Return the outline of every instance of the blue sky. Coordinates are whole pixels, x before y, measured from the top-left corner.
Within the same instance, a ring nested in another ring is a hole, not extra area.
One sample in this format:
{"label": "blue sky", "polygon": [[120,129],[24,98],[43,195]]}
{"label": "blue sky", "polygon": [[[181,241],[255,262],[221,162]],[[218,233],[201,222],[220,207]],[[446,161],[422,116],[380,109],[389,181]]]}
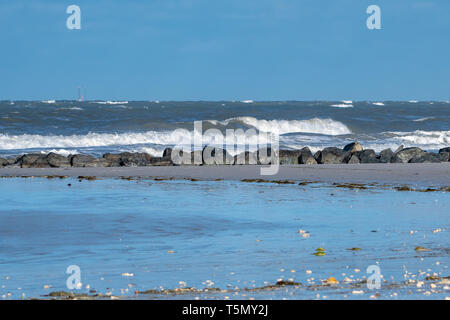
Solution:
{"label": "blue sky", "polygon": [[[450,1],[446,0],[338,0],[127,0],[68,1],[56,0],[0,0],[0,100],[13,99],[76,99],[79,85],[86,88],[87,99],[170,100],[338,100],[343,99],[366,100],[450,100]],[[82,15],[82,30],[68,30],[66,26],[66,7],[72,4],[80,5]],[[382,30],[367,30],[366,25],[366,9],[371,3],[381,7]]]}

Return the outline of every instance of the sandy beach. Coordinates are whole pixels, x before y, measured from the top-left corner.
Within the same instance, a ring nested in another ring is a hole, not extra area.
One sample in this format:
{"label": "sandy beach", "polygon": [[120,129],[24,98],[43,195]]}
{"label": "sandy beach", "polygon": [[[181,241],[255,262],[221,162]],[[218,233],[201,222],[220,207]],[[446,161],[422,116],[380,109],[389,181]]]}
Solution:
{"label": "sandy beach", "polygon": [[394,164],[332,164],[310,165],[290,165],[280,166],[277,175],[265,176],[260,175],[260,168],[263,166],[255,165],[229,166],[180,166],[158,167],[119,167],[85,168],[0,168],[0,176],[6,177],[41,176],[65,176],[69,177],[88,176],[100,178],[141,177],[147,177],[167,179],[182,179],[215,180],[219,179],[228,180],[261,179],[271,181],[281,180],[302,181],[314,181],[328,183],[369,183],[392,184],[408,184],[426,186],[448,186],[450,177],[450,163]]}

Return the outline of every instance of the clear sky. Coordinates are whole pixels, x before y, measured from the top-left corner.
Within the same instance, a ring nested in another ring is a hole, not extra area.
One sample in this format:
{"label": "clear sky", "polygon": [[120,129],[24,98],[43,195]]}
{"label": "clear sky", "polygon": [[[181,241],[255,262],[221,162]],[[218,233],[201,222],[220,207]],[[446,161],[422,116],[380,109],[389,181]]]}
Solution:
{"label": "clear sky", "polygon": [[[88,99],[165,100],[338,100],[343,99],[366,100],[450,100],[450,0],[169,0],[72,0],[0,0],[0,100],[13,99],[77,99],[77,86],[84,86]],[[71,3],[81,7],[81,30],[68,30],[66,26],[66,9]],[[381,30],[368,30],[366,26],[366,9],[371,3],[381,7]]]}

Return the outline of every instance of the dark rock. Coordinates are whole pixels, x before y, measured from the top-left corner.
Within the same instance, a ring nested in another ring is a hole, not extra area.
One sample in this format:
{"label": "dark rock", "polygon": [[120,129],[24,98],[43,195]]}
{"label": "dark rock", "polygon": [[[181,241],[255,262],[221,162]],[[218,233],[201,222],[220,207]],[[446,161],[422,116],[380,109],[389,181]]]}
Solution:
{"label": "dark rock", "polygon": [[390,163],[392,158],[394,154],[392,150],[390,148],[388,149],[382,150],[380,153],[380,155],[379,159],[381,163]]}
{"label": "dark rock", "polygon": [[118,154],[113,154],[107,153],[103,155],[103,158],[107,161],[108,165],[108,167],[120,167],[121,165],[121,156]]}
{"label": "dark rock", "polygon": [[377,157],[375,151],[371,149],[367,149],[362,151],[356,153],[356,154],[360,160],[360,163],[379,163],[380,161]]}
{"label": "dark rock", "polygon": [[396,163],[407,163],[414,157],[419,156],[425,154],[425,152],[419,148],[415,147],[411,147],[413,148],[408,148],[402,149],[394,154],[392,159],[391,162]]}
{"label": "dark rock", "polygon": [[0,158],[0,167],[2,167],[8,165],[8,161],[6,159]]}
{"label": "dark rock", "polygon": [[343,150],[347,152],[358,152],[363,150],[363,148],[361,144],[357,142],[352,142],[354,143],[347,144],[344,148]]}
{"label": "dark rock", "polygon": [[46,168],[50,167],[50,166],[47,160],[46,155],[42,154],[26,154],[19,158],[18,163],[23,168]]}
{"label": "dark rock", "polygon": [[447,148],[443,148],[439,150],[439,153],[446,153],[444,152],[450,153],[450,147],[445,147]]}
{"label": "dark rock", "polygon": [[344,150],[334,147],[328,147],[317,153],[317,158],[315,157],[318,163],[325,164],[338,164],[343,163],[345,158],[347,154]]}
{"label": "dark rock", "polygon": [[302,152],[299,150],[279,150],[279,164],[281,165],[299,164],[299,157],[301,156]]}
{"label": "dark rock", "polygon": [[277,152],[270,147],[265,147],[258,149],[257,154],[257,156],[258,164],[267,165],[269,164],[276,163],[278,155]]}
{"label": "dark rock", "polygon": [[225,150],[221,148],[210,146],[205,146],[202,153],[203,157],[203,164],[208,165],[218,165],[233,164],[234,160],[234,157],[233,157]]}
{"label": "dark rock", "polygon": [[234,163],[235,165],[252,164],[258,164],[257,157],[257,152],[244,151],[244,152],[234,156]]}
{"label": "dark rock", "polygon": [[317,163],[317,160],[320,154],[321,154],[321,150],[317,151],[316,151],[313,156],[315,159]]}
{"label": "dark rock", "polygon": [[93,164],[96,159],[92,156],[91,155],[75,154],[77,155],[73,155],[69,156],[69,158],[70,162],[73,167],[83,167],[94,166]]}
{"label": "dark rock", "polygon": [[450,160],[450,152],[439,152],[436,156],[439,161],[444,162],[449,162]]}
{"label": "dark rock", "polygon": [[299,164],[317,164],[317,162],[313,155],[308,147],[305,147],[300,150],[301,152],[298,161]]}
{"label": "dark rock", "polygon": [[48,163],[51,167],[64,168],[70,167],[71,165],[67,157],[54,153],[49,153],[46,158]]}
{"label": "dark rock", "polygon": [[201,150],[196,150],[192,152],[184,151],[180,149],[176,149],[172,151],[171,156],[171,160],[174,166],[175,165],[202,165],[203,163],[203,151]]}
{"label": "dark rock", "polygon": [[120,164],[121,166],[130,167],[134,167],[145,166],[149,165],[151,160],[151,156],[149,154],[145,153],[136,153],[124,152],[119,154],[120,158]]}
{"label": "dark rock", "polygon": [[[184,151],[181,149],[176,148],[176,149],[171,150],[170,155],[170,159],[173,165],[200,165],[203,163],[202,156],[202,151],[198,150],[194,152]],[[167,152],[166,155],[167,156]]]}
{"label": "dark rock", "polygon": [[151,157],[150,161],[150,165],[153,166],[169,166],[173,165],[171,158],[166,156],[167,157]]}
{"label": "dark rock", "polygon": [[7,165],[11,165],[18,164],[19,160],[22,157],[20,156],[16,157],[10,157],[6,159],[8,163]]}
{"label": "dark rock", "polygon": [[163,153],[162,157],[165,158],[170,158],[172,153],[172,148],[166,148],[163,152]]}
{"label": "dark rock", "polygon": [[103,158],[94,158],[93,156],[89,155],[78,154],[70,157],[70,162],[73,167],[108,167],[110,163],[109,163],[107,159]]}
{"label": "dark rock", "polygon": [[394,151],[394,155],[395,154],[404,149],[404,147],[405,146],[401,145]]}
{"label": "dark rock", "polygon": [[436,163],[440,162],[440,161],[435,154],[431,153],[429,153],[423,152],[425,153],[415,155],[409,162],[412,163]]}
{"label": "dark rock", "polygon": [[357,164],[361,163],[359,157],[355,154],[351,154],[350,158],[347,163],[350,164]]}

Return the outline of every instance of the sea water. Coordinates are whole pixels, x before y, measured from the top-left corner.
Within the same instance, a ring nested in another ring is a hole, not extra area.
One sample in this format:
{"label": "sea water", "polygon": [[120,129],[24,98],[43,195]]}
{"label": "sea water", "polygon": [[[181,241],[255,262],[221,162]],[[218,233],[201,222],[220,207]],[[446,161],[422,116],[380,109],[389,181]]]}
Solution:
{"label": "sea water", "polygon": [[[136,299],[199,298],[204,299],[247,298],[280,299],[357,299],[375,297],[383,299],[443,299],[449,296],[448,283],[423,280],[428,276],[449,277],[449,192],[433,192],[398,191],[388,186],[369,186],[362,188],[344,188],[320,183],[304,184],[249,183],[237,181],[195,181],[177,180],[169,181],[110,179],[94,180],[31,178],[1,178],[0,183],[0,299],[42,298],[54,291],[109,295]],[[382,276],[381,289],[368,289],[365,283],[359,286],[351,285],[369,278],[368,266],[378,266]],[[193,287],[204,290],[184,295],[163,294],[143,295],[135,292],[180,288]],[[81,289],[68,289],[66,268],[74,265],[80,268]],[[250,291],[282,280],[303,283],[298,287],[285,287]],[[322,282],[333,276],[340,284],[325,287]],[[325,249],[325,255],[313,255],[319,247]],[[206,288],[220,288],[223,292],[207,292]],[[425,247],[428,251],[416,251],[417,246]]]}
{"label": "sea water", "polygon": [[[409,147],[415,146],[432,152],[450,145],[450,103],[446,101],[383,101],[314,101],[308,102],[286,101],[262,102],[244,101],[200,102],[120,101],[2,101],[0,105],[0,156],[15,156],[28,152],[55,152],[65,155],[77,153],[86,153],[98,156],[107,152],[146,152],[154,156],[161,156],[164,148],[177,145],[184,135],[179,133],[176,129],[194,130],[194,121],[202,121],[203,130],[214,128],[224,132],[228,129],[253,129],[259,132],[280,132],[280,147],[298,149],[307,146],[314,152],[322,148],[331,146],[342,147],[350,142],[358,141],[367,149],[371,148],[378,152],[386,148],[395,149],[401,145]],[[250,144],[256,137],[249,137]]]}

